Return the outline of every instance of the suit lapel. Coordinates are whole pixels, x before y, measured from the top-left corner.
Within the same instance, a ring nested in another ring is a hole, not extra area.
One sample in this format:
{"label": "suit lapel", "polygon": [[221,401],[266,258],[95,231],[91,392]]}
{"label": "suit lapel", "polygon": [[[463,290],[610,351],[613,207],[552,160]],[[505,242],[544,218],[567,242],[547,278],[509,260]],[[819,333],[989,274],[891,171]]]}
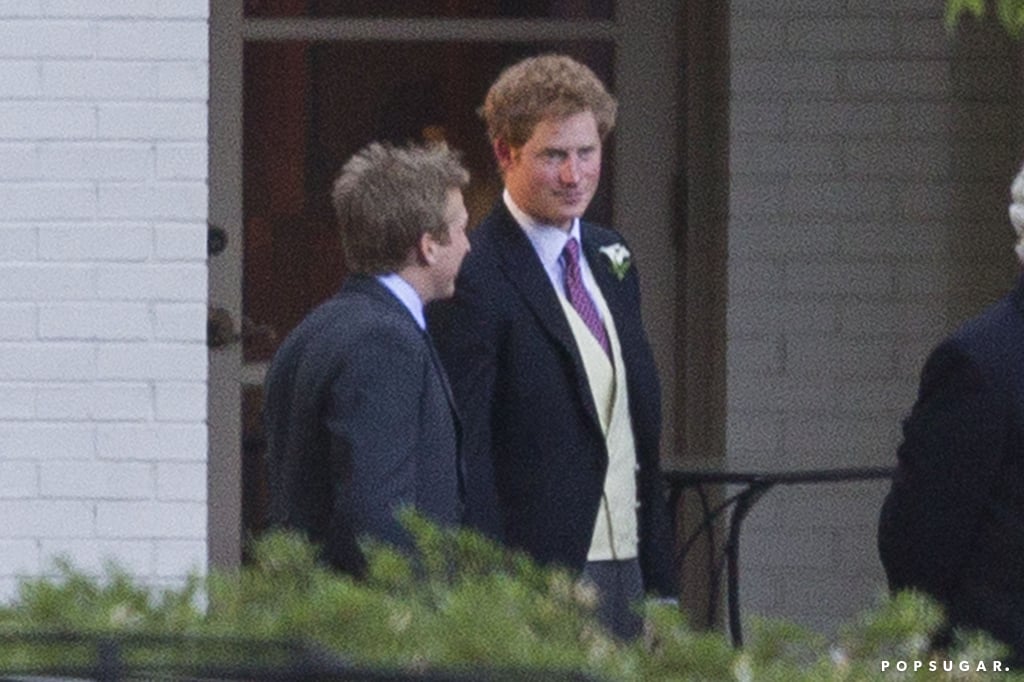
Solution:
{"label": "suit lapel", "polygon": [[535,315],[544,330],[564,352],[573,367],[578,392],[594,425],[600,428],[600,423],[587,376],[576,342],[557,295],[552,287],[547,274],[531,244],[519,226],[508,212],[503,202],[499,202],[496,236],[501,243],[498,251],[502,257],[501,267]]}

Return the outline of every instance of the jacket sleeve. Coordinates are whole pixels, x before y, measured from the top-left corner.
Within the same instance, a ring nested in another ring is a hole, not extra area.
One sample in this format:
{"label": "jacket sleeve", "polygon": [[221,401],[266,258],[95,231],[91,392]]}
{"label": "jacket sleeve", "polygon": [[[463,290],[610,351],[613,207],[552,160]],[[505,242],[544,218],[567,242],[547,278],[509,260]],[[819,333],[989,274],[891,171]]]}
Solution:
{"label": "jacket sleeve", "polygon": [[955,593],[964,562],[969,557],[992,490],[997,480],[1009,432],[1007,405],[969,356],[949,341],[933,352],[923,369],[918,400],[903,425],[903,441],[899,447],[897,471],[880,516],[878,543],[880,556],[892,589],[919,588],[942,600]]}
{"label": "jacket sleeve", "polygon": [[467,259],[459,276],[454,298],[433,303],[428,309],[430,331],[451,384],[462,424],[462,451],[466,477],[466,508],[464,518],[466,525],[501,542],[504,538],[502,515],[496,495],[492,443],[492,412],[495,402],[497,364],[501,339],[498,325],[483,278]]}
{"label": "jacket sleeve", "polygon": [[427,373],[431,369],[426,348],[411,344],[407,336],[384,328],[351,342],[345,360],[331,384],[325,419],[330,436],[331,472],[335,487],[330,533],[335,540],[349,532],[357,540],[366,536],[404,548],[411,548],[412,540],[394,517],[400,507],[416,505],[417,449],[422,447],[422,404]]}

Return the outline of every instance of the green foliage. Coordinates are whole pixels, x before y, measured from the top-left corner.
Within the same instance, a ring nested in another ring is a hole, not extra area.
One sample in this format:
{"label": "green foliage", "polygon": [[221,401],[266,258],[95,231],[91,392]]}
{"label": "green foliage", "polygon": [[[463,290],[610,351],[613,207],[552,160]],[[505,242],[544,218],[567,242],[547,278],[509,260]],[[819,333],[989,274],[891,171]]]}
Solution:
{"label": "green foliage", "polygon": [[1011,37],[1020,38],[1024,33],[1024,0],[959,0],[947,0],[946,4],[945,21],[947,27],[950,31],[954,30],[965,13],[979,20],[985,19],[989,13],[990,7],[994,10],[996,18]]}
{"label": "green foliage", "polygon": [[[695,630],[676,607],[654,602],[643,605],[646,627],[642,640],[623,644],[600,629],[593,616],[594,594],[563,571],[547,570],[472,533],[443,531],[415,516],[404,519],[419,548],[415,560],[384,546],[368,546],[369,576],[360,582],[330,571],[317,562],[315,549],[295,534],[271,533],[253,544],[253,564],[233,573],[217,573],[174,590],[157,591],[145,588],[113,565],[100,578],[87,576],[59,561],[53,577],[24,580],[17,601],[0,610],[0,635],[30,632],[123,633],[190,636],[186,645],[171,650],[143,643],[130,652],[131,660],[153,667],[207,661],[224,665],[253,663],[252,653],[240,654],[223,645],[231,637],[266,641],[303,640],[352,663],[412,670],[544,669],[582,672],[606,680],[723,681],[893,680],[891,672],[882,673],[881,661],[928,661],[931,656],[958,661],[999,661],[1006,652],[977,634],[957,638],[950,651],[930,655],[927,643],[942,624],[942,611],[922,595],[908,593],[881,599],[879,605],[842,629],[836,643],[784,621],[754,620],[748,625],[746,647],[734,649],[721,633]],[[87,662],[95,652],[67,643],[58,646],[0,645],[0,670],[43,671]],[[899,679],[981,679],[985,673],[944,673],[908,672]]]}

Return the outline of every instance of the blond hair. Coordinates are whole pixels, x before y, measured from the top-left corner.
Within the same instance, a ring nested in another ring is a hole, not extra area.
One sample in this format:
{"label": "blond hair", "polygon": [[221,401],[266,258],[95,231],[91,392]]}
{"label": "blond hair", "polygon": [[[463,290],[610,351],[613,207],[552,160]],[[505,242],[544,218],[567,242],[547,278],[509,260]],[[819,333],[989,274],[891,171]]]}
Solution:
{"label": "blond hair", "polygon": [[1018,238],[1015,250],[1021,263],[1024,264],[1024,167],[1023,165],[1011,185],[1011,202],[1009,206],[1009,216]]}
{"label": "blond hair", "polygon": [[441,243],[447,243],[449,236],[445,218],[448,190],[465,188],[470,175],[462,165],[459,155],[444,144],[399,146],[374,142],[356,153],[342,168],[334,183],[331,197],[336,214],[346,265],[351,272],[375,274],[395,271],[402,266],[423,235],[428,233]]}
{"label": "blond hair", "polygon": [[617,110],[617,102],[591,69],[566,55],[548,54],[525,59],[504,70],[490,88],[479,111],[486,124],[490,141],[502,140],[512,147],[520,147],[528,141],[537,123],[546,118],[563,118],[585,111],[593,112],[602,140],[614,128]]}

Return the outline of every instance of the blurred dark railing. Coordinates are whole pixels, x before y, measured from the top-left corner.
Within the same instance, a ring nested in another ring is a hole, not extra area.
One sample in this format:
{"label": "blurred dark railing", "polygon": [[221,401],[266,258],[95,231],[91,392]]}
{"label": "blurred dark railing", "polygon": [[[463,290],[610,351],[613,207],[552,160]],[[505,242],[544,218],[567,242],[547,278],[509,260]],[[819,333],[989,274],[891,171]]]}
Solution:
{"label": "blurred dark railing", "polygon": [[415,670],[377,668],[351,664],[308,642],[244,639],[205,636],[124,634],[109,635],[39,632],[33,633],[0,635],[0,682],[157,682],[208,682],[242,680],[249,682],[545,682],[596,682],[595,678],[572,670],[475,668]]}
{"label": "blurred dark railing", "polygon": [[[885,466],[773,472],[743,472],[705,469],[665,471],[669,493],[669,502],[677,527],[676,538],[683,532],[687,534],[679,540],[675,565],[682,567],[687,555],[703,537],[707,551],[708,588],[707,603],[708,625],[713,626],[718,607],[722,570],[726,572],[729,634],[735,646],[743,645],[739,601],[739,551],[742,523],[756,502],[771,489],[780,485],[850,483],[892,478],[894,470]],[[687,532],[680,524],[680,506],[686,491],[692,491],[699,497],[701,517],[695,528]],[[724,543],[720,548],[716,536],[716,529],[722,525],[728,527]],[[712,490],[721,490],[721,486],[739,487],[737,491],[729,490],[712,502]]]}

